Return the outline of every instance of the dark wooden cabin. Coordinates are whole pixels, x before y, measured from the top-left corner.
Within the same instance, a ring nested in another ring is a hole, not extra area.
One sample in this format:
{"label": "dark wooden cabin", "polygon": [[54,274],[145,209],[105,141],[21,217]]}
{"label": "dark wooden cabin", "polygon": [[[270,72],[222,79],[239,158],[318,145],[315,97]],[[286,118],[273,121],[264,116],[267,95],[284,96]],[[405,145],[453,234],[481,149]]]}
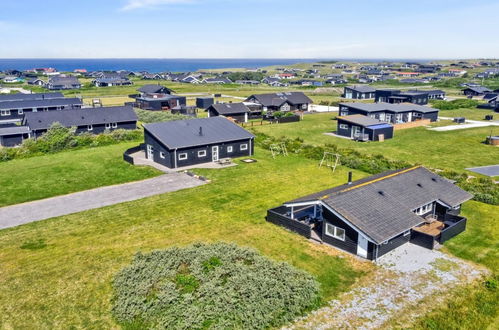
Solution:
{"label": "dark wooden cabin", "polygon": [[437,120],[439,111],[438,109],[409,103],[400,104],[380,103],[339,103],[339,112],[340,116],[346,116],[354,114],[358,114],[368,116],[377,119],[381,121],[395,124],[411,122],[422,119],[429,119],[433,122]]}
{"label": "dark wooden cabin", "polygon": [[381,135],[383,140],[392,138],[394,129],[391,124],[380,121],[380,120],[362,115],[348,115],[350,116],[337,117],[337,129],[336,134],[360,141],[379,141]]}
{"label": "dark wooden cabin", "polygon": [[411,168],[383,173],[369,177],[340,186],[287,202],[279,207],[267,211],[267,221],[283,226],[306,237],[321,242],[370,260],[375,260],[394,249],[409,242],[431,249],[438,243],[443,243],[466,229],[466,218],[459,216],[461,204],[471,199],[472,195],[453,184],[450,180],[441,177],[421,166]]}
{"label": "dark wooden cabin", "polygon": [[216,117],[155,123],[144,125],[145,154],[147,158],[169,168],[176,168],[218,161],[224,158],[232,158],[252,155],[254,151],[254,136],[238,125],[223,117]]}

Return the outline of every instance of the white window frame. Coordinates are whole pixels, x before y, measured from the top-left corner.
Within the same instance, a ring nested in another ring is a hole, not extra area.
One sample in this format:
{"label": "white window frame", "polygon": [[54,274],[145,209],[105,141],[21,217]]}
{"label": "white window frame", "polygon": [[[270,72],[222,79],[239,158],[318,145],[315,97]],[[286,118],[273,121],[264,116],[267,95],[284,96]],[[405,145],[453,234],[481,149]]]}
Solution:
{"label": "white window frame", "polygon": [[11,115],[11,111],[9,110],[1,110],[0,115],[3,116],[7,116]]}
{"label": "white window frame", "polygon": [[106,123],[105,125],[105,129],[110,129],[111,127],[111,123]]}
{"label": "white window frame", "polygon": [[346,124],[339,124],[339,128],[342,129],[348,129],[349,126]]}
{"label": "white window frame", "polygon": [[164,152],[160,152],[160,158],[165,159],[165,153]]}
{"label": "white window frame", "polygon": [[87,131],[92,131],[93,129],[93,125],[87,125]]}
{"label": "white window frame", "polygon": [[205,150],[199,150],[197,153],[197,155],[199,158],[204,157],[208,156],[207,155],[207,151]]}
{"label": "white window frame", "polygon": [[188,158],[188,154],[186,153],[179,153],[178,156],[178,160],[187,160]]}
{"label": "white window frame", "polygon": [[240,146],[240,150],[243,151],[249,150],[248,149],[248,144],[241,144]]}
{"label": "white window frame", "polygon": [[233,146],[228,146],[227,148],[227,152],[230,153],[234,152],[233,151]]}
{"label": "white window frame", "polygon": [[[345,241],[346,233],[345,229],[335,226],[329,223],[326,223],[325,233],[329,236],[342,241]],[[341,235],[339,234],[338,233],[339,230],[344,232]],[[331,233],[330,229],[331,227],[332,231]]]}
{"label": "white window frame", "polygon": [[19,115],[25,114],[24,113],[23,109],[19,109],[17,110],[18,114]]}
{"label": "white window frame", "polygon": [[117,123],[112,123],[111,126],[113,128],[117,128]]}

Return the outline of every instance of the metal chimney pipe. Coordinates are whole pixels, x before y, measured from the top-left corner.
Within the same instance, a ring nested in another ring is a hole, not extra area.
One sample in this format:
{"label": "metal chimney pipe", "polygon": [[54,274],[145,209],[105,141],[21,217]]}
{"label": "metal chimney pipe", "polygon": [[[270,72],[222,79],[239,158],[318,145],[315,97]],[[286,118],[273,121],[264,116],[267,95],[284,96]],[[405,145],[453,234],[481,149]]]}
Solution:
{"label": "metal chimney pipe", "polygon": [[203,134],[202,127],[199,127],[199,136],[203,136]]}

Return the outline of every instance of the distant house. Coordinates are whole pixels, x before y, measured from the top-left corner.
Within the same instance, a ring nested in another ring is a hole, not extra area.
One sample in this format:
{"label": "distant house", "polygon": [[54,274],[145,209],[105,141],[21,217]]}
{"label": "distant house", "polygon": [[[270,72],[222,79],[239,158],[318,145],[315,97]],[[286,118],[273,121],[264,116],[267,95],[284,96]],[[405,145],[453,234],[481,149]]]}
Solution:
{"label": "distant house", "polygon": [[337,129],[336,134],[342,136],[348,137],[355,140],[364,141],[376,141],[380,140],[380,135],[383,135],[382,139],[389,139],[393,137],[394,127],[389,123],[383,122],[377,119],[362,115],[355,115],[341,116],[337,117]]}
{"label": "distant house", "polygon": [[159,74],[153,74],[147,73],[142,75],[142,79],[147,80],[161,80],[162,78],[163,77]]}
{"label": "distant house", "polygon": [[427,94],[428,99],[433,99],[444,100],[446,96],[446,95],[445,91],[439,90],[409,90],[406,92],[413,93],[417,93],[422,92],[426,94]]}
{"label": "distant house", "polygon": [[121,77],[112,77],[110,78],[99,78],[95,79],[92,83],[97,87],[102,87],[121,86],[131,85],[134,83],[127,78]]}
{"label": "distant house", "polygon": [[22,144],[23,140],[30,138],[30,132],[29,128],[25,126],[21,126],[13,124],[9,124],[7,125],[0,125],[0,146],[5,147],[13,147]]}
{"label": "distant house", "polygon": [[288,86],[288,84],[284,82],[281,81],[281,79],[273,77],[267,77],[262,80],[262,83],[264,83],[274,87],[284,87]]}
{"label": "distant house", "polygon": [[257,103],[261,105],[263,110],[271,112],[278,111],[292,111],[294,110],[307,111],[310,104],[314,102],[302,92],[284,92],[282,93],[254,94],[247,98],[246,101],[247,102]]}
{"label": "distant house", "polygon": [[358,114],[377,119],[384,122],[396,124],[410,122],[422,119],[429,119],[433,122],[438,119],[438,109],[414,104],[368,103],[357,103],[339,103],[339,112],[340,116],[346,116],[354,114]]}
{"label": "distant house", "polygon": [[491,92],[491,90],[485,87],[481,86],[469,86],[469,87],[462,89],[463,94],[467,96],[480,96],[485,94]]}
{"label": "distant house", "polygon": [[365,85],[357,85],[355,86],[348,86],[344,87],[344,92],[343,97],[349,99],[373,99],[375,96],[375,89],[369,86]]}
{"label": "distant house", "polygon": [[164,86],[157,84],[147,84],[149,85],[144,85],[137,89],[141,94],[141,95],[150,94],[172,94],[173,90],[170,89]]}
{"label": "distant house", "polygon": [[59,92],[54,92],[50,93],[35,93],[25,94],[21,93],[11,94],[0,94],[0,102],[11,101],[19,101],[23,100],[24,101],[33,100],[56,99],[64,98],[63,94]]}
{"label": "distant house", "polygon": [[223,158],[232,158],[252,155],[254,147],[254,136],[238,125],[223,117],[218,116],[209,118],[171,121],[144,125],[145,152],[147,158],[169,168],[176,168],[218,161]]}
{"label": "distant house", "polygon": [[202,83],[209,84],[230,84],[233,82],[229,79],[224,77],[217,77],[215,78],[207,78],[202,81]]}
{"label": "distant house", "polygon": [[6,83],[19,83],[25,81],[21,78],[16,76],[7,76],[3,78],[3,82]]}
{"label": "distant house", "polygon": [[40,86],[45,86],[46,84],[47,83],[43,80],[38,78],[30,78],[32,79],[28,79],[27,82],[29,85]]}
{"label": "distant house", "polygon": [[250,113],[250,109],[243,103],[225,103],[223,104],[214,104],[210,106],[205,110],[208,114],[208,117],[223,116],[232,118],[240,122],[246,123],[248,121],[248,117]]}
{"label": "distant house", "polygon": [[236,80],[235,82],[236,84],[251,85],[259,85],[260,83],[260,81],[254,80]]}
{"label": "distant house", "polygon": [[437,242],[441,244],[465,230],[467,219],[459,215],[463,203],[471,199],[472,195],[458,187],[449,180],[438,175],[421,166],[417,166],[400,170],[386,172],[352,182],[339,186],[286,202],[281,206],[268,210],[266,220],[286,228],[308,238],[324,243],[369,260],[375,260],[402,245],[409,242],[432,250]]}
{"label": "distant house", "polygon": [[102,133],[107,130],[124,129],[136,129],[137,116],[131,106],[117,106],[115,107],[108,107],[88,108],[77,110],[69,110],[42,112],[38,112],[26,113],[24,118],[22,124],[29,127],[32,137],[37,138],[47,131],[55,122],[59,123],[65,127],[75,127],[77,134],[85,133],[98,134]]}
{"label": "distant house", "polygon": [[428,103],[428,93],[425,91],[405,91],[403,92],[399,90],[387,89],[377,89],[375,92],[375,102],[400,103],[406,103],[406,102],[415,104],[424,105]]}
{"label": "distant house", "polygon": [[83,104],[81,99],[77,98],[52,98],[48,99],[34,99],[6,101],[0,102],[0,121],[11,120],[21,120],[27,113],[44,112],[53,112],[57,110],[74,109],[80,109]]}
{"label": "distant house", "polygon": [[170,110],[179,107],[186,106],[186,97],[184,96],[165,94],[144,94],[135,98],[135,105],[139,108],[145,110]]}
{"label": "distant house", "polygon": [[54,76],[49,79],[49,80],[46,86],[49,90],[60,90],[77,89],[81,88],[81,84],[77,78],[73,76]]}

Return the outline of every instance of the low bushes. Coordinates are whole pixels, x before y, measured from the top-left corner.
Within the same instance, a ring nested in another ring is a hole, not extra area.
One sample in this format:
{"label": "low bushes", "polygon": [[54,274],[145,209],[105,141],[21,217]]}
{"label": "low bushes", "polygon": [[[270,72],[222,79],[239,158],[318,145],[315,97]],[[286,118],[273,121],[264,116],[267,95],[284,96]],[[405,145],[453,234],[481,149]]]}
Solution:
{"label": "low bushes", "polygon": [[137,141],[143,139],[143,134],[141,130],[126,130],[120,129],[97,135],[86,133],[77,135],[74,128],[68,128],[64,127],[58,123],[54,123],[48,131],[39,138],[35,140],[31,139],[24,140],[21,146],[16,148],[0,148],[0,161],[6,161],[18,158],[24,158],[46,154],[59,152],[65,150],[86,147],[95,147],[109,145],[127,141]]}
{"label": "low bushes", "polygon": [[457,99],[455,100],[450,101],[438,100],[431,100],[430,102],[434,108],[436,108],[440,110],[452,110],[464,108],[474,108],[476,107],[481,103],[476,100],[470,99]]}
{"label": "low bushes", "polygon": [[215,244],[197,244],[182,248],[175,247],[146,254],[138,253],[131,264],[116,275],[113,285],[115,293],[112,311],[118,322],[126,328],[215,329],[259,329],[281,326],[319,304],[319,286],[312,276],[285,263],[278,263],[263,256],[251,249],[239,247],[233,244],[217,243]]}
{"label": "low bushes", "polygon": [[[325,151],[333,152],[341,155],[340,162],[344,166],[371,174],[376,174],[384,171],[401,169],[416,165],[403,161],[392,160],[380,155],[370,155],[361,153],[353,149],[341,148],[333,144],[328,144],[320,146],[304,144],[303,140],[299,138],[294,139],[290,139],[283,137],[279,138],[271,137],[262,133],[253,131],[256,137],[256,144],[265,149],[269,149],[271,144],[278,143],[285,143],[288,152],[302,155],[309,159],[322,160]],[[474,195],[474,200],[493,205],[499,205],[499,188],[492,179],[483,177],[475,178],[468,177],[466,173],[460,173],[453,171],[443,171],[438,174],[455,181],[458,186]]]}
{"label": "low bushes", "polygon": [[179,114],[173,114],[169,112],[163,111],[154,111],[135,109],[135,111],[140,122],[147,123],[162,122],[176,120],[187,119],[191,119],[193,117]]}

